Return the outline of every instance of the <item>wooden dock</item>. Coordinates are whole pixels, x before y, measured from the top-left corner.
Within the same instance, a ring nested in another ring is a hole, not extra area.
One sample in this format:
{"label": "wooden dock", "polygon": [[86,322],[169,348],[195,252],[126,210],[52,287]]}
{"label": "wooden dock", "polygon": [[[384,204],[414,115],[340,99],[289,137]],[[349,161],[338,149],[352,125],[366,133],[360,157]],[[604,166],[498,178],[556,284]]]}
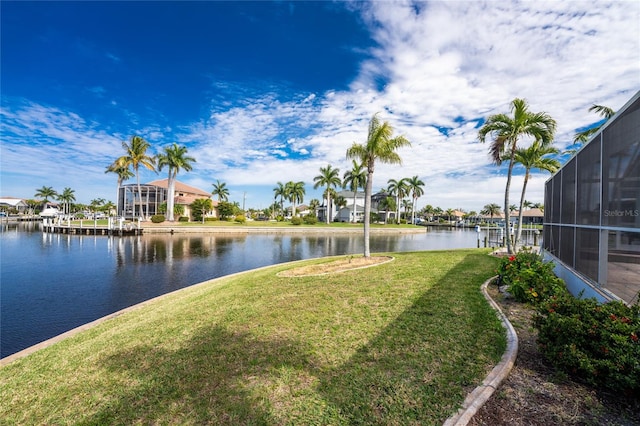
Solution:
{"label": "wooden dock", "polygon": [[48,218],[44,218],[42,222],[42,231],[48,233],[72,234],[79,235],[102,235],[115,236],[138,235],[142,235],[143,230],[139,223],[125,223],[121,221],[112,220],[106,225],[97,225],[97,221],[80,221],[80,224],[73,224],[69,221],[66,222]]}

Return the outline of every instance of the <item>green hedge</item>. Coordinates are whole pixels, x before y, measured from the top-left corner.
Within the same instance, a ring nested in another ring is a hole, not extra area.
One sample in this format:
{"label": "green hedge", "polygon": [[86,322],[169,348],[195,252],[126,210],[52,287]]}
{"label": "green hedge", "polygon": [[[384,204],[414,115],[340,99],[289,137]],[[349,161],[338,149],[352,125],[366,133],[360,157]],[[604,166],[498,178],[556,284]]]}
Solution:
{"label": "green hedge", "polygon": [[154,223],[161,223],[165,221],[165,216],[163,215],[155,215],[151,216],[151,221]]}
{"label": "green hedge", "polygon": [[535,326],[539,331],[538,341],[541,352],[556,366],[586,383],[611,390],[640,395],[640,306],[628,306],[618,301],[602,304],[593,299],[579,299],[569,295],[549,298],[540,307],[534,321]]}

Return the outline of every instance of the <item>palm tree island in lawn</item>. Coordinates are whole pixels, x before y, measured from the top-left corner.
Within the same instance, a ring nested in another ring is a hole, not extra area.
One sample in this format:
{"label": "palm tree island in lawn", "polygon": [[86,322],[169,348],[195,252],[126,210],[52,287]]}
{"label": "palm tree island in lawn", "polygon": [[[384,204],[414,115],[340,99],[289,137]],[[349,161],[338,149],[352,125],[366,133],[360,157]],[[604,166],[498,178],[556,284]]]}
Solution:
{"label": "palm tree island in lawn", "polygon": [[370,120],[367,139],[364,144],[355,143],[347,150],[346,157],[360,161],[366,167],[367,175],[365,190],[364,223],[364,257],[371,257],[369,240],[370,230],[371,199],[373,184],[373,176],[375,169],[376,160],[382,163],[395,164],[402,164],[401,158],[396,151],[401,148],[411,146],[411,143],[403,136],[392,137],[393,133],[393,129],[387,121],[381,123],[376,113]]}

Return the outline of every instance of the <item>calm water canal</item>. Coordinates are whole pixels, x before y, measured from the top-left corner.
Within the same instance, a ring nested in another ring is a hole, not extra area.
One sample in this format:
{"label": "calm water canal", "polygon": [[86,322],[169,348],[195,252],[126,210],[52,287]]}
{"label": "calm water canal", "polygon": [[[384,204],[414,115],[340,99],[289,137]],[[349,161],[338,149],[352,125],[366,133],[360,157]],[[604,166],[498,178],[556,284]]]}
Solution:
{"label": "calm water canal", "polygon": [[[0,242],[0,357],[4,357],[93,320],[154,297],[210,279],[263,266],[296,260],[343,254],[360,254],[362,250],[362,234],[303,235],[282,233],[237,235],[151,235],[123,237],[62,235],[40,232],[39,223],[1,224]],[[457,229],[453,230],[430,230],[420,234],[398,235],[371,235],[371,252],[398,252],[476,247],[477,235],[474,231]]]}

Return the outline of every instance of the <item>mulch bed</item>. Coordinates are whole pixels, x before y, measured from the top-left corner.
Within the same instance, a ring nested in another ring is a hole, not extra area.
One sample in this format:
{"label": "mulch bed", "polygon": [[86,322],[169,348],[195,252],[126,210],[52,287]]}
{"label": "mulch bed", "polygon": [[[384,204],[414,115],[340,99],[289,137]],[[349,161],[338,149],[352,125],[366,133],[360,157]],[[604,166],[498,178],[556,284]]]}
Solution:
{"label": "mulch bed", "polygon": [[640,400],[600,391],[571,379],[551,366],[538,351],[536,340],[537,332],[532,326],[533,308],[517,302],[500,292],[495,285],[490,285],[488,290],[491,296],[499,305],[514,327],[519,339],[518,355],[515,365],[510,374],[468,424],[473,425],[545,426],[552,425],[640,425]]}

